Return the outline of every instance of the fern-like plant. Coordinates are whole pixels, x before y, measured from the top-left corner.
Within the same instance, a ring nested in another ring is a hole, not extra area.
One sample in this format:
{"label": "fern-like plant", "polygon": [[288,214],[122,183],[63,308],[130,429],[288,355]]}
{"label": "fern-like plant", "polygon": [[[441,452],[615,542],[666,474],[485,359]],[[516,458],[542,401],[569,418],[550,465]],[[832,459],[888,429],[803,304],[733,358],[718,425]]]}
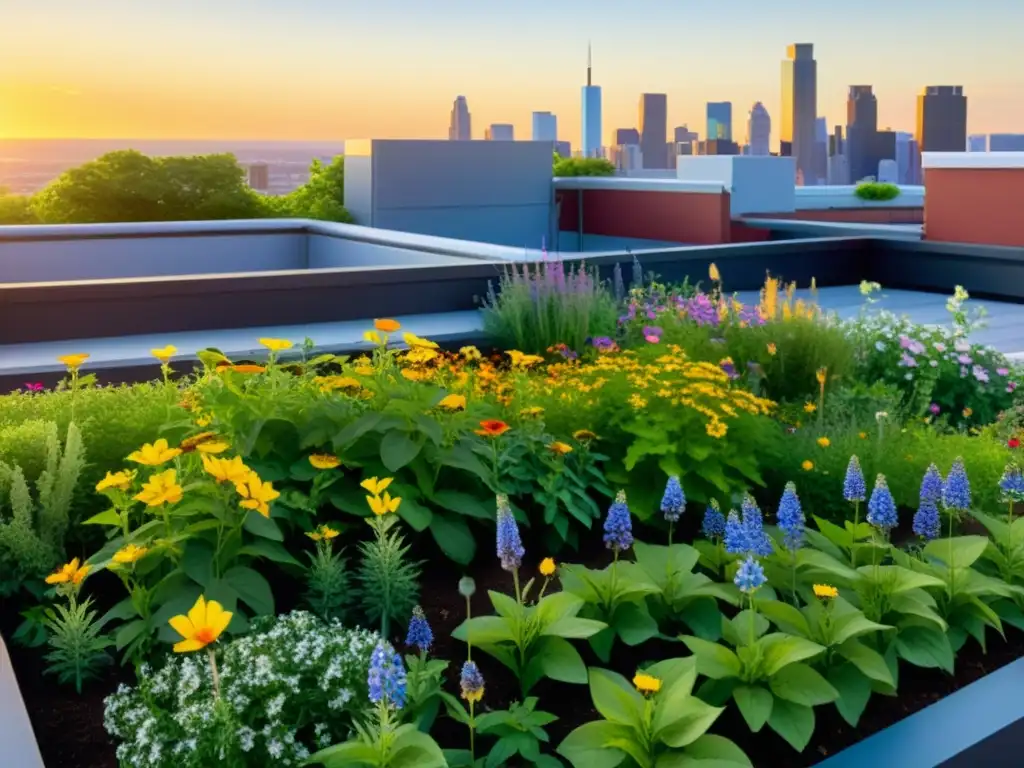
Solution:
{"label": "fern-like plant", "polygon": [[338,531],[327,525],[322,525],[314,532],[306,534],[316,542],[316,553],[308,553],[310,565],[306,573],[306,590],[304,598],[311,611],[327,622],[336,619],[343,622],[351,596],[347,564],[342,551],[334,552],[333,547],[333,539],[337,537]]}
{"label": "fern-like plant", "polygon": [[399,522],[394,513],[402,499],[392,499],[385,494],[383,498],[377,495],[370,502],[375,514],[368,521],[375,533],[374,539],[360,544],[362,559],[356,576],[358,585],[358,599],[367,620],[373,624],[380,623],[382,637],[387,638],[391,622],[405,619],[418,602],[421,564],[408,559],[409,547],[399,531],[392,529]]}
{"label": "fern-like plant", "polygon": [[74,594],[70,594],[67,605],[59,604],[45,609],[44,623],[49,631],[48,643],[50,650],[44,657],[47,663],[46,674],[56,674],[61,684],[73,683],[77,692],[81,693],[83,685],[87,680],[98,679],[101,669],[112,663],[113,659],[106,649],[114,644],[113,638],[103,632],[90,599],[79,602]]}

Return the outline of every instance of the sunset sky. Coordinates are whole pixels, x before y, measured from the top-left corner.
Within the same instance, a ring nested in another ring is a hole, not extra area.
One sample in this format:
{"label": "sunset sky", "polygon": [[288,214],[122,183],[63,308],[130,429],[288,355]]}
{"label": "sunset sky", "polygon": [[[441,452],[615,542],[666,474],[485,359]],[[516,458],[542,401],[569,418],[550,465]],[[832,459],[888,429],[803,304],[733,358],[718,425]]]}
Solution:
{"label": "sunset sky", "polygon": [[635,125],[640,92],[667,92],[670,126],[686,123],[704,135],[704,102],[730,100],[734,106],[734,130],[742,140],[751,103],[762,100],[773,119],[773,144],[777,135],[781,61],[790,42],[814,42],[818,68],[819,114],[844,124],[846,87],[857,82],[875,85],[881,126],[913,130],[916,94],[927,84],[963,84],[969,99],[969,132],[1024,132],[1024,0],[989,0],[975,6],[935,0],[860,0],[851,4],[799,0],[513,0],[363,0],[36,0],[0,0],[0,138],[116,138],[328,140],[364,137],[444,138],[454,96],[468,97],[476,139],[491,122],[514,122],[517,138],[529,138],[531,110],[550,110],[558,115],[560,137],[579,147],[580,87],[584,81],[588,38],[593,41],[595,82],[604,88],[604,132]]}

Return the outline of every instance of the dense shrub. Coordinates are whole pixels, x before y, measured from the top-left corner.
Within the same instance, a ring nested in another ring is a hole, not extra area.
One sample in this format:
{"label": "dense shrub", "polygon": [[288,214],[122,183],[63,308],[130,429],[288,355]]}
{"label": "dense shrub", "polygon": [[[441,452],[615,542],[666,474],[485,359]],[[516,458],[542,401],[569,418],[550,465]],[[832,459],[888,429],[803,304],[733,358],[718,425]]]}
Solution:
{"label": "dense shrub", "polygon": [[589,158],[577,157],[563,158],[555,154],[553,164],[553,177],[602,176],[613,176],[616,171],[615,166],[608,160],[601,158]]}
{"label": "dense shrub", "polygon": [[862,182],[856,186],[854,191],[856,196],[862,200],[875,201],[885,201],[892,200],[899,196],[901,192],[899,187],[895,184],[879,182]]}

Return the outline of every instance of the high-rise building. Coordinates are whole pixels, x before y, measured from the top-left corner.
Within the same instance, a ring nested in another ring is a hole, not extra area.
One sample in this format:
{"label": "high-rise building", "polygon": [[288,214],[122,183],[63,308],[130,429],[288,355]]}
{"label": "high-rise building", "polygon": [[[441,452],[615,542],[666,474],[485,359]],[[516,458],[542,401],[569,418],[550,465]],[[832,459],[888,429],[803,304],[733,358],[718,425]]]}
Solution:
{"label": "high-rise building", "polygon": [[611,156],[610,161],[615,165],[616,169],[623,172],[627,172],[643,168],[643,161],[641,148],[638,144],[632,143],[628,144],[616,145],[611,148]]}
{"label": "high-rise building", "polygon": [[896,132],[895,141],[896,184],[918,185],[916,169],[917,154],[916,149],[916,144],[911,133],[905,132]]}
{"label": "high-rise building", "polygon": [[615,132],[613,145],[618,146],[635,145],[640,146],[640,132],[635,128],[618,128]]}
{"label": "high-rise building", "polygon": [[557,142],[557,117],[550,112],[542,112],[536,111],[532,113],[532,131],[531,138],[535,141],[546,141]]}
{"label": "high-rise building", "polygon": [[495,123],[490,125],[485,131],[485,140],[492,141],[514,141],[514,126],[510,124]]}
{"label": "high-rise building", "polygon": [[741,154],[738,144],[734,141],[722,139],[712,139],[698,142],[695,154],[700,155],[728,155],[732,156]]}
{"label": "high-rise building", "polygon": [[967,152],[988,152],[988,143],[989,137],[985,134],[978,134],[976,135],[969,135],[967,138]]}
{"label": "high-rise building", "polygon": [[846,141],[843,134],[843,129],[842,125],[837,125],[829,137],[828,153],[829,152],[826,177],[828,185],[846,185],[850,183]]}
{"label": "high-rise building", "polygon": [[895,184],[899,184],[898,173],[898,169],[896,161],[892,159],[884,159],[880,161],[877,176],[877,181],[884,183]]}
{"label": "high-rise building", "polygon": [[471,127],[471,115],[468,108],[466,97],[460,95],[456,97],[451,111],[449,131],[449,140],[469,140],[472,138]]}
{"label": "high-rise building", "polygon": [[706,106],[706,140],[720,139],[730,141],[732,140],[732,102],[708,102]]}
{"label": "high-rise building", "polygon": [[989,151],[994,152],[1024,152],[1024,134],[991,134],[989,137]]}
{"label": "high-rise building", "polygon": [[963,86],[927,86],[917,98],[917,128],[915,137],[922,152],[966,152],[967,136],[967,97],[963,94]]}
{"label": "high-rise building", "polygon": [[602,115],[602,99],[600,86],[593,85],[592,78],[592,59],[590,46],[588,43],[587,76],[587,83],[582,89],[582,153],[584,157],[601,157]]}
{"label": "high-rise building", "polygon": [[871,85],[853,85],[849,87],[847,105],[847,152],[849,173],[851,183],[857,183],[865,178],[878,176],[878,159],[872,155],[877,129],[877,100]]}
{"label": "high-rise building", "polygon": [[816,120],[815,127],[815,142],[814,161],[816,184],[822,185],[827,183],[828,153],[828,135],[827,118],[819,116]]}
{"label": "high-rise building", "polygon": [[571,156],[571,142],[559,140],[555,142],[554,151],[561,157],[567,158]]}
{"label": "high-rise building", "polygon": [[752,107],[749,114],[747,125],[747,134],[748,154],[756,156],[770,156],[771,119],[767,110],[761,102],[756,102]]}
{"label": "high-rise building", "polygon": [[638,125],[643,163],[644,169],[668,169],[667,132],[667,94],[644,93],[640,95]]}
{"label": "high-rise building", "polygon": [[814,184],[815,122],[817,115],[817,72],[811,43],[788,45],[787,59],[782,62],[782,79],[781,100],[782,112],[780,132],[780,154],[790,154],[794,157],[798,183]]}
{"label": "high-rise building", "polygon": [[248,166],[248,181],[249,185],[253,190],[265,192],[269,189],[269,166],[265,163],[254,163]]}

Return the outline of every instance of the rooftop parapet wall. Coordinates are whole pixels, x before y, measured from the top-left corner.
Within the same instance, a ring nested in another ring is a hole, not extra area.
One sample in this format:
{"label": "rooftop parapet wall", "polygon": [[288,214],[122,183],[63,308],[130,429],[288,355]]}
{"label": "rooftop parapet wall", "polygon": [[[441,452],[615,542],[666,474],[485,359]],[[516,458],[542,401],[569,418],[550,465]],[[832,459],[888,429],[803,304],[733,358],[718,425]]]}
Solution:
{"label": "rooftop parapet wall", "polygon": [[974,153],[959,152],[947,153],[924,152],[922,156],[922,166],[927,192],[924,209],[924,236],[926,240],[980,244],[1024,248],[1024,218],[1020,202],[1024,199],[1024,152]]}

